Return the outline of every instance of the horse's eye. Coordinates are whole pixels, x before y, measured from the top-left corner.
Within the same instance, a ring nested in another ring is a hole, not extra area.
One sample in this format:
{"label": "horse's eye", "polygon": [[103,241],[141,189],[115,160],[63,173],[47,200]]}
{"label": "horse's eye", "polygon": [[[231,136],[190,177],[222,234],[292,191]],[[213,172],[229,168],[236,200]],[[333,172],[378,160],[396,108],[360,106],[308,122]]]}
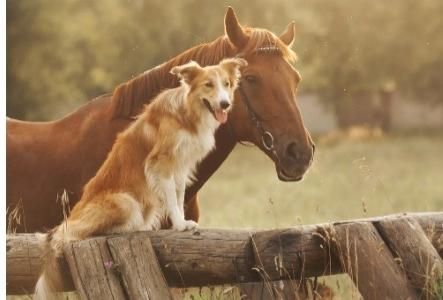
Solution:
{"label": "horse's eye", "polygon": [[230,82],[229,81],[225,81],[224,84],[225,87],[229,87],[230,86]]}
{"label": "horse's eye", "polygon": [[213,88],[214,86],[212,82],[206,82],[204,85],[209,88]]}
{"label": "horse's eye", "polygon": [[257,81],[256,77],[251,75],[246,75],[245,78],[246,81],[251,84],[255,84]]}

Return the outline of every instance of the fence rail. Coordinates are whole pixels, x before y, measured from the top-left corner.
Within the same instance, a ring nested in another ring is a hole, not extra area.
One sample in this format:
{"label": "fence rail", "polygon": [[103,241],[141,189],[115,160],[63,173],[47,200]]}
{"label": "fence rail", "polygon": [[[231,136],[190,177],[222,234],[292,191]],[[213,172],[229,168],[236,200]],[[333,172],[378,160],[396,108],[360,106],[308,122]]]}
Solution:
{"label": "fence rail", "polygon": [[[142,264],[148,265],[148,261],[139,260],[129,261],[147,253],[151,244],[159,264],[159,268],[169,287],[185,287],[258,282],[265,280],[274,281],[284,279],[299,279],[347,272],[358,286],[359,290],[367,299],[371,299],[371,286],[390,283],[394,287],[404,287],[406,297],[425,287],[419,278],[411,283],[405,279],[404,270],[398,266],[399,256],[403,263],[411,265],[411,274],[430,271],[422,269],[424,262],[417,261],[413,254],[408,255],[413,250],[401,251],[404,247],[415,247],[421,254],[434,255],[431,261],[438,270],[443,270],[443,212],[404,214],[374,218],[262,231],[236,230],[202,229],[192,232],[177,232],[166,230],[155,232],[140,232],[116,236],[99,237],[73,243],[65,247],[64,272],[66,276],[65,290],[82,289],[76,278],[82,274],[95,274],[89,282],[91,284],[100,284],[96,277],[100,275],[106,277],[107,282],[120,282],[126,294],[131,287],[123,269],[130,265],[134,268]],[[38,277],[42,263],[41,252],[35,235],[30,234],[7,235],[7,294],[25,294],[32,291]],[[87,263],[85,271],[77,264]],[[369,285],[363,282],[372,278]],[[373,276],[376,269],[380,274]]]}

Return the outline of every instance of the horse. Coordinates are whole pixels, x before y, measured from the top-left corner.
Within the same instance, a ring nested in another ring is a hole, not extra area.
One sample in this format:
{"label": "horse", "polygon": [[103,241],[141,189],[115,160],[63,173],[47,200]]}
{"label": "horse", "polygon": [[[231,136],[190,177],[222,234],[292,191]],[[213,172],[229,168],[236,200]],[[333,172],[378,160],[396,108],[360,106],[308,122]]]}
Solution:
{"label": "horse", "polygon": [[198,221],[200,214],[197,197],[197,192],[228,156],[238,142],[249,142],[254,144],[274,162],[278,178],[283,181],[300,181],[312,163],[315,147],[310,135],[304,124],[295,97],[301,77],[293,65],[297,55],[291,50],[295,35],[295,25],[292,21],[279,37],[266,29],[241,26],[233,9],[229,7],[224,18],[225,34],[211,42],[200,44],[116,87],[112,93],[99,96],[61,119],[48,122],[29,122],[7,118],[7,195],[8,219],[14,216],[13,211],[21,207],[22,219],[15,227],[15,232],[31,232],[45,230],[59,224],[68,211],[81,197],[83,187],[95,174],[106,158],[119,132],[127,128],[144,106],[162,90],[179,86],[178,80],[169,73],[172,67],[194,60],[203,66],[218,64],[223,58],[240,57],[247,61],[239,87],[235,93],[235,104],[226,123],[216,131],[216,148],[198,166],[194,182],[186,189],[185,204],[185,219]]}

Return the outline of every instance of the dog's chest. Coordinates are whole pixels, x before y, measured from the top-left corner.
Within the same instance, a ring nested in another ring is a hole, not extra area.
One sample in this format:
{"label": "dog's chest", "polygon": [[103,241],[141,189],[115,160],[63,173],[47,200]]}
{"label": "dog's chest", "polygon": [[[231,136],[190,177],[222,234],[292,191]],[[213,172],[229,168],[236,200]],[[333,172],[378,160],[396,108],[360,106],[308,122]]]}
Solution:
{"label": "dog's chest", "polygon": [[182,130],[181,129],[177,135],[177,143],[176,154],[184,161],[194,164],[206,156],[210,150],[212,150],[215,144],[214,134],[209,130],[201,130],[196,134],[192,133]]}

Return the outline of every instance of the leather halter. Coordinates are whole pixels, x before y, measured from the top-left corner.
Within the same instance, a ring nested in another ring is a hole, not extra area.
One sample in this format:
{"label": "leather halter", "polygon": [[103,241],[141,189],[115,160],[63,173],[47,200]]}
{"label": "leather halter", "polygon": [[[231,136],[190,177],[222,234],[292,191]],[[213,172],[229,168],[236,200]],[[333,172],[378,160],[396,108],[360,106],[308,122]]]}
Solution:
{"label": "leather halter", "polygon": [[271,152],[274,150],[274,137],[269,131],[265,130],[261,122],[260,121],[258,116],[252,107],[248,97],[243,88],[241,83],[240,81],[238,89],[241,95],[241,98],[245,104],[249,117],[254,124],[261,137],[261,142],[263,147],[267,150]]}
{"label": "leather halter", "polygon": [[[257,130],[260,135],[261,141],[262,146],[274,156],[274,158],[278,160],[277,154],[275,150],[274,143],[275,139],[271,132],[265,130],[262,124],[258,115],[253,108],[249,99],[246,93],[243,88],[241,81],[238,86],[238,89],[241,95],[241,99],[242,99],[246,107],[249,117],[254,124]],[[264,53],[268,54],[277,53],[281,53],[281,50],[276,46],[272,45],[270,46],[260,47],[255,50],[258,54]],[[244,53],[240,53],[235,56],[238,57],[242,57]]]}

